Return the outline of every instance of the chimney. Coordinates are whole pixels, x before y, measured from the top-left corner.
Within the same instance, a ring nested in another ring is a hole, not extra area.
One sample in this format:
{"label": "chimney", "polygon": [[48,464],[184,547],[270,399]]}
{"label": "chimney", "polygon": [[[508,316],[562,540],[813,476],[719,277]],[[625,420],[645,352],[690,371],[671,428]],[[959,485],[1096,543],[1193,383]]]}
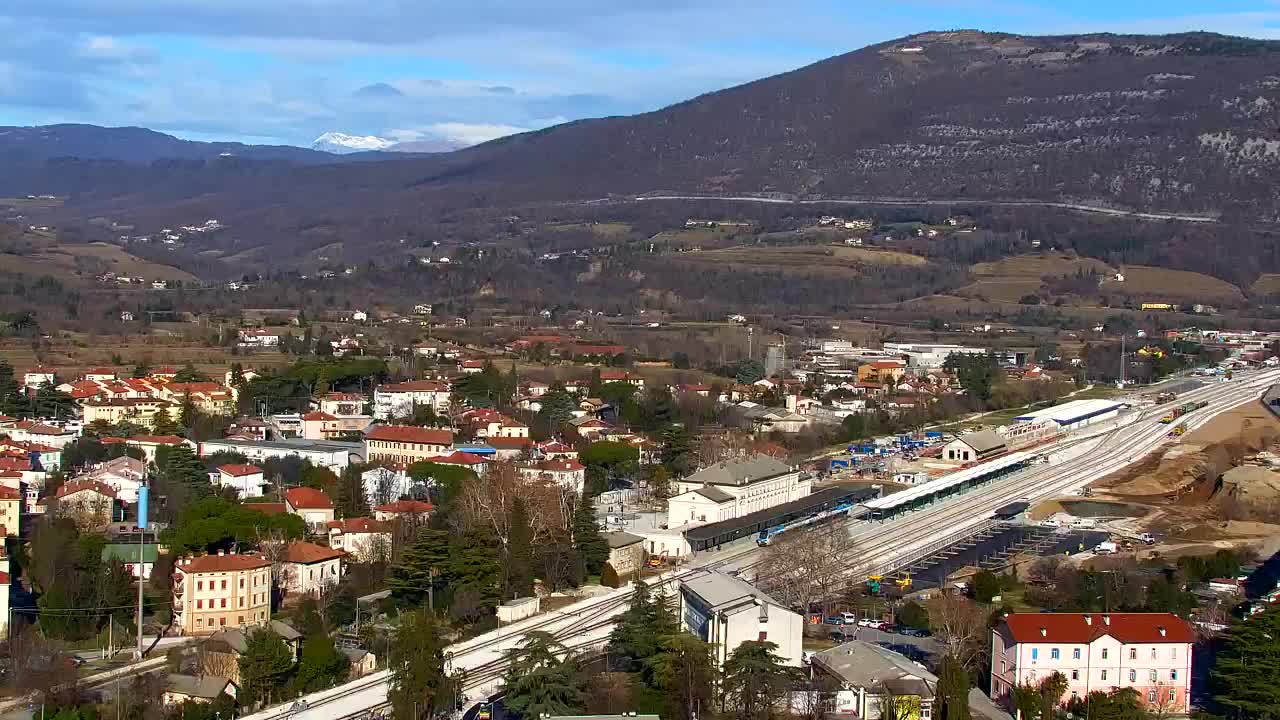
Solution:
{"label": "chimney", "polygon": [[1108,614],[1104,614],[1102,617],[1104,624],[1109,626],[1110,624],[1110,618]]}
{"label": "chimney", "polygon": [[1158,629],[1159,634],[1163,637],[1167,636],[1167,631],[1166,627],[1162,626],[1161,625]]}
{"label": "chimney", "polygon": [[1091,626],[1092,622],[1092,616],[1087,614],[1084,615],[1084,620],[1086,624]]}
{"label": "chimney", "polygon": [[220,557],[226,555],[225,550],[219,549],[218,552],[218,556]]}
{"label": "chimney", "polygon": [[1047,637],[1047,628],[1043,627],[1040,628],[1040,633],[1043,637]]}

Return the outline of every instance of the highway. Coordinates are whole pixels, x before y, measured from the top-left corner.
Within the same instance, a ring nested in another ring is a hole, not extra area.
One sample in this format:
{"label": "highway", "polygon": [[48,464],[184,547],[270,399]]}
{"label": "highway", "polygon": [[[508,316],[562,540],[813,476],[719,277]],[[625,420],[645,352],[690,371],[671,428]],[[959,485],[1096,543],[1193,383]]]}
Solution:
{"label": "highway", "polygon": [[[1184,421],[1189,431],[1220,413],[1256,399],[1267,385],[1280,381],[1280,369],[1243,373],[1231,382],[1214,382],[1181,394],[1174,402],[1128,412],[1116,420],[1085,428],[1044,449],[1047,462],[1004,477],[989,484],[889,520],[875,522],[848,520],[850,533],[859,546],[860,562],[850,568],[851,573],[885,572],[908,562],[937,540],[986,522],[994,509],[1021,499],[1038,500],[1071,492],[1141,458],[1163,444],[1171,427],[1156,421],[1171,408],[1192,400],[1209,401],[1209,406],[1187,415]],[[549,632],[573,649],[599,646],[606,640],[615,618],[628,604],[632,591],[623,587],[550,613],[542,614],[450,647],[450,671],[466,671],[465,690],[472,702],[497,690],[503,669],[500,660],[504,652],[518,645],[524,634],[534,629]],[[245,717],[249,720],[355,720],[386,704],[388,672],[382,671],[335,688],[306,696],[301,704],[271,708]],[[693,564],[666,574],[658,581],[665,584],[715,569],[735,570],[749,578],[762,561],[763,551],[748,539],[738,546],[700,555]]]}

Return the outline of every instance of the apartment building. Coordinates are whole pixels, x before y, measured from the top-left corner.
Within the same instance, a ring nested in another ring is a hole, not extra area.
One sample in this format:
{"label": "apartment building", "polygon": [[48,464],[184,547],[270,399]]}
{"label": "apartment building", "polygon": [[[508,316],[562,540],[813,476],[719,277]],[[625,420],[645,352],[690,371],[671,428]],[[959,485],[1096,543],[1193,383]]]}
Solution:
{"label": "apartment building", "polygon": [[454,437],[451,431],[409,426],[387,425],[379,425],[369,430],[365,437],[366,459],[370,462],[388,462],[410,464],[420,461],[433,459],[450,454],[453,448]]}
{"label": "apartment building", "polygon": [[374,390],[373,415],[377,420],[385,420],[412,415],[415,407],[430,407],[438,414],[448,413],[451,400],[451,387],[447,381],[419,380],[380,386]]}
{"label": "apartment building", "polygon": [[1134,688],[1149,708],[1174,715],[1188,713],[1194,635],[1189,623],[1170,613],[1012,613],[992,630],[992,664],[989,696],[1008,705],[1013,687],[1025,683],[1035,684],[1056,672],[1061,672],[1069,684],[1061,702],[1096,691],[1108,692],[1117,688]]}
{"label": "apartment building", "polygon": [[271,562],[262,555],[219,552],[215,555],[181,558],[175,564],[173,576],[173,600],[174,624],[183,635],[206,635],[226,627],[264,626],[269,621],[271,600]]}

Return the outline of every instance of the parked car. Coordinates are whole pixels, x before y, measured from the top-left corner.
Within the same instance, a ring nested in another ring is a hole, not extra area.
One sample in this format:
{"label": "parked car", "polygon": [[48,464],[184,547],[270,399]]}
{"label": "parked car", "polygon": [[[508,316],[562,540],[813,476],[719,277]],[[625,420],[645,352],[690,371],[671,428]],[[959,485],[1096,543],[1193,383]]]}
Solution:
{"label": "parked car", "polygon": [[831,625],[842,626],[846,624],[842,616],[829,616],[824,619],[824,624]]}
{"label": "parked car", "polygon": [[846,625],[854,625],[859,623],[856,613],[848,612],[843,612],[840,616],[843,620]]}

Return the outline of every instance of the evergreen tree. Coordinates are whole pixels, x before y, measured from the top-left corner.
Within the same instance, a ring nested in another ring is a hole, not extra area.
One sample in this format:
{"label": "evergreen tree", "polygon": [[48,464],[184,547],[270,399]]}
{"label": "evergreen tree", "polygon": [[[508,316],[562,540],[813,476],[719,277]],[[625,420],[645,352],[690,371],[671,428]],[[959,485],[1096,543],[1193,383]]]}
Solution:
{"label": "evergreen tree", "polygon": [[293,654],[280,636],[265,628],[257,628],[248,633],[246,650],[240,656],[238,661],[241,678],[240,701],[249,706],[259,702],[269,703],[276,697],[285,677],[293,667]]}
{"label": "evergreen tree", "polygon": [[178,421],[181,427],[186,428],[191,428],[197,417],[199,412],[192,398],[190,389],[186,389],[181,402]]}
{"label": "evergreen tree", "polygon": [[451,547],[448,576],[455,595],[465,590],[473,593],[477,604],[482,608],[494,608],[500,603],[501,591],[499,580],[501,571],[496,540],[490,535],[481,531],[471,530],[463,533]]}
{"label": "evergreen tree", "polygon": [[584,497],[579,502],[573,516],[572,523],[574,545],[577,553],[581,578],[598,575],[609,556],[608,542],[601,533],[594,509],[589,499]]}
{"label": "evergreen tree", "polygon": [[169,497],[172,504],[180,507],[189,502],[211,496],[213,492],[209,479],[208,472],[201,461],[196,457],[189,446],[184,443],[179,445],[161,446],[156,455],[157,476],[160,493]]}
{"label": "evergreen tree", "polygon": [[692,471],[695,463],[692,448],[692,443],[688,430],[682,425],[674,424],[667,427],[663,434],[662,462],[670,469],[673,475],[680,477],[687,475]]}
{"label": "evergreen tree", "polygon": [[1280,717],[1280,643],[1280,609],[1273,607],[1258,615],[1234,622],[1225,637],[1225,646],[1217,655],[1213,676],[1215,683],[1215,699],[1224,706],[1233,709],[1241,716],[1274,720]]}
{"label": "evergreen tree", "polygon": [[152,431],[156,434],[161,435],[171,435],[177,433],[180,428],[173,420],[170,414],[167,406],[162,405],[152,417],[150,423]]}
{"label": "evergreen tree", "polygon": [[296,677],[296,686],[302,692],[313,692],[331,687],[342,681],[349,672],[349,663],[345,656],[336,649],[333,639],[324,633],[309,634],[305,639]]}
{"label": "evergreen tree", "polygon": [[367,468],[362,465],[350,465],[343,470],[334,486],[333,499],[338,516],[346,518],[353,517],[365,517],[371,514],[368,498],[366,494],[362,474]]}
{"label": "evergreen tree", "polygon": [[745,641],[738,646],[724,663],[723,674],[723,689],[725,706],[731,717],[741,720],[762,720],[773,717],[773,709],[789,690],[793,680],[793,670],[783,665],[781,657],[776,654],[777,645],[767,641]]}
{"label": "evergreen tree", "polygon": [[397,719],[422,720],[452,713],[460,688],[456,680],[446,673],[445,662],[446,643],[441,629],[432,617],[422,610],[402,614],[389,648],[390,685],[388,697]]}
{"label": "evergreen tree", "polygon": [[151,371],[150,367],[145,363],[137,363],[131,372],[131,377],[137,379],[146,377],[150,375]]}
{"label": "evergreen tree", "polygon": [[938,687],[938,696],[941,702],[942,720],[970,720],[969,702],[970,678],[968,673],[959,661],[949,655],[942,660],[939,676]]}
{"label": "evergreen tree", "polygon": [[718,680],[713,646],[688,633],[675,633],[659,637],[658,652],[646,662],[646,669],[654,687],[662,693],[665,708],[662,716],[671,720],[691,720],[709,715],[712,707],[713,692]]}
{"label": "evergreen tree", "polygon": [[230,374],[229,383],[232,388],[239,389],[246,383],[243,366],[240,362],[231,363],[230,370]]}
{"label": "evergreen tree", "polygon": [[23,403],[19,393],[19,386],[12,366],[4,360],[0,360],[0,414],[19,415],[23,409]]}
{"label": "evergreen tree", "polygon": [[540,631],[528,632],[521,646],[508,651],[504,659],[510,664],[504,680],[505,694],[505,706],[528,720],[539,718],[545,714],[562,716],[581,713],[585,706],[586,676],[575,653],[558,643],[550,634]]}
{"label": "evergreen tree", "polygon": [[609,645],[613,654],[625,659],[631,668],[638,668],[657,653],[659,638],[678,632],[678,626],[668,598],[661,593],[655,598],[648,584],[638,580],[635,584],[629,607],[620,615],[611,633]]}
{"label": "evergreen tree", "polygon": [[565,390],[562,383],[556,382],[538,400],[541,406],[537,414],[538,421],[544,428],[547,436],[556,436],[573,417],[572,412],[577,406],[577,400]]}
{"label": "evergreen tree", "polygon": [[429,590],[433,585],[439,582],[450,566],[450,549],[448,533],[443,530],[420,528],[413,544],[402,552],[399,562],[393,565],[387,585],[398,602],[409,605],[422,605],[426,603]]}
{"label": "evergreen tree", "polygon": [[516,498],[512,504],[509,522],[510,527],[507,546],[507,556],[505,566],[507,573],[506,590],[503,596],[507,599],[532,596],[534,579],[533,564],[532,529],[526,506],[522,498]]}
{"label": "evergreen tree", "polygon": [[43,418],[51,418],[62,420],[69,418],[74,414],[76,405],[74,399],[68,394],[59,390],[50,382],[46,381],[37,389],[34,399],[34,409],[37,416]]}

